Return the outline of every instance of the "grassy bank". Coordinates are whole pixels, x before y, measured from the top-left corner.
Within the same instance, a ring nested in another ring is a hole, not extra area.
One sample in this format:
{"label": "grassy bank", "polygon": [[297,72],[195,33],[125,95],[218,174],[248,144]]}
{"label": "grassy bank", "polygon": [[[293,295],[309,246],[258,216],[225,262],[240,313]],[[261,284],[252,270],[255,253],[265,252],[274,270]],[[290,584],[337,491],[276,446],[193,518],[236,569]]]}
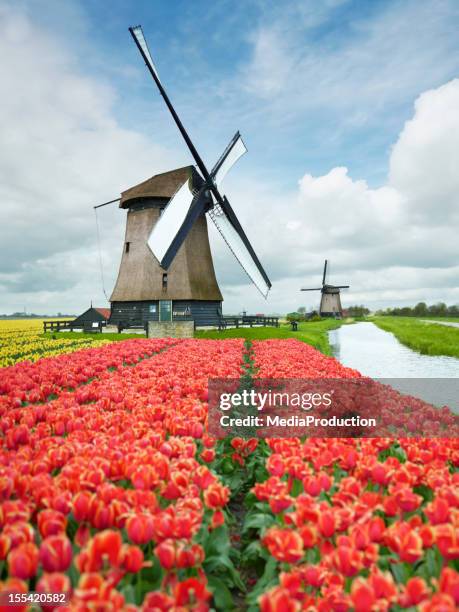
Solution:
{"label": "grassy bank", "polygon": [[459,323],[459,317],[433,317],[428,316],[426,317],[419,317],[419,320],[429,320],[443,322],[452,322]]}
{"label": "grassy bank", "polygon": [[303,322],[298,324],[298,331],[292,332],[290,324],[282,324],[279,328],[269,327],[240,328],[236,329],[229,329],[222,331],[213,330],[205,331],[196,331],[195,338],[211,338],[215,339],[230,338],[244,338],[250,340],[281,339],[294,338],[307,343],[313,346],[322,352],[329,355],[331,354],[331,348],[328,339],[328,331],[338,328],[344,322],[328,319],[311,322]]}
{"label": "grassy bank", "polygon": [[44,338],[51,339],[61,339],[65,338],[72,339],[90,338],[94,340],[99,340],[120,341],[132,338],[144,338],[146,334],[140,334],[132,333],[134,334],[124,333],[120,334],[116,333],[93,333],[71,332],[49,332],[40,335]]}
{"label": "grassy bank", "polygon": [[393,333],[400,342],[412,349],[424,354],[433,355],[444,355],[448,356],[459,357],[459,328],[449,327],[427,322],[423,320],[411,317],[395,317],[385,316],[383,317],[375,317],[371,319],[377,326],[386,331]]}

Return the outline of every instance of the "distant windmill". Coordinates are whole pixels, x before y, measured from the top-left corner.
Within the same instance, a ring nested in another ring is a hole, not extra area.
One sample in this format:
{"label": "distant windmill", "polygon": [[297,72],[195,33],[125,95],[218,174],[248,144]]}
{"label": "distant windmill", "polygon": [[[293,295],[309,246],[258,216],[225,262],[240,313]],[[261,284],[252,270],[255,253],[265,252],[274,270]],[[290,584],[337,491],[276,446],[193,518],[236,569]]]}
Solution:
{"label": "distant windmill", "polygon": [[322,282],[322,288],[302,288],[301,291],[321,291],[321,299],[319,311],[320,316],[327,317],[342,318],[342,307],[340,297],[340,290],[343,289],[349,288],[349,285],[343,286],[328,285],[327,280],[328,260],[325,260]]}

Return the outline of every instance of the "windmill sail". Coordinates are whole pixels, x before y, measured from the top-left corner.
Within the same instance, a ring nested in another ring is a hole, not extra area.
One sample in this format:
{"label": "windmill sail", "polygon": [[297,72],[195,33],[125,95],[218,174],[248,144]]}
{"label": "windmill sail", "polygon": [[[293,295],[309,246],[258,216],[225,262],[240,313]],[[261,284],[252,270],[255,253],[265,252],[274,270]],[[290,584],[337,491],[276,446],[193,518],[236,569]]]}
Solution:
{"label": "windmill sail", "polygon": [[322,285],[326,285],[327,273],[328,260],[325,260],[324,269],[323,274]]}
{"label": "windmill sail", "polygon": [[141,26],[136,26],[130,29],[131,33],[135,38],[142,49],[145,55],[145,57],[151,68],[155,74],[159,81],[160,81],[158,72],[154,63],[145,38],[142,30]]}
{"label": "windmill sail", "polygon": [[232,166],[237,162],[239,158],[247,152],[247,149],[241,137],[239,132],[237,132],[217,162],[212,170],[211,175],[218,187],[219,186]]}
{"label": "windmill sail", "polygon": [[142,56],[156,84],[204,179],[199,191],[191,192],[187,182],[183,184],[170,201],[153,230],[148,241],[150,248],[164,268],[169,266],[197,218],[206,211],[209,215],[238,261],[259,290],[266,297],[271,287],[271,283],[255,253],[226,197],[222,196],[218,188],[226,174],[234,164],[247,150],[238,131],[210,173],[198,153],[175,110],[160,80],[140,25],[129,29]]}
{"label": "windmill sail", "polygon": [[194,197],[187,213],[180,228],[171,242],[160,263],[164,269],[168,269],[176,255],[179,249],[185,240],[190,230],[196,221],[208,208],[210,201],[206,188],[202,188]]}
{"label": "windmill sail", "polygon": [[158,222],[153,228],[148,241],[148,245],[157,259],[161,263],[183,224],[188,213],[194,197],[189,187],[189,182],[187,179],[177,191],[164,209],[162,214]]}
{"label": "windmill sail", "polygon": [[[238,227],[237,229],[224,210],[218,204],[208,211],[209,216],[222,236],[226,243],[241,266],[260,292],[266,298],[270,288],[271,284],[263,269],[238,221],[236,219]],[[229,204],[225,197],[225,202],[228,206]]]}

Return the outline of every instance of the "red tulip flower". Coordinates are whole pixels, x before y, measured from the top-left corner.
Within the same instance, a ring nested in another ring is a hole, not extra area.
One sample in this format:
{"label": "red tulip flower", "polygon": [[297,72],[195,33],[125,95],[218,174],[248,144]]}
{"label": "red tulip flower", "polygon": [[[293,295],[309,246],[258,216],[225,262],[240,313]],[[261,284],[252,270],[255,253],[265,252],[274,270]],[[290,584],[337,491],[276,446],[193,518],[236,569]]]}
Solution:
{"label": "red tulip flower", "polygon": [[37,571],[39,556],[38,548],[31,542],[20,544],[20,545],[12,550],[8,555],[8,570],[10,576],[26,580],[35,576]]}

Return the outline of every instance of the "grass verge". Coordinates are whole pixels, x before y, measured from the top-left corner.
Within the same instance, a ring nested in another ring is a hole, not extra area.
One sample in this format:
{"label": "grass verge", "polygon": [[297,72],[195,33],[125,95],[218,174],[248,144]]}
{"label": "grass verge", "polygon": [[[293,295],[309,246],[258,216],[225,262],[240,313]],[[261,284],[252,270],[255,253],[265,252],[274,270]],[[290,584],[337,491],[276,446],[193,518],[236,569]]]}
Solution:
{"label": "grass verge", "polygon": [[41,334],[41,337],[59,340],[57,339],[67,338],[71,339],[76,338],[80,339],[83,338],[89,338],[95,340],[101,340],[120,341],[135,338],[145,338],[145,334],[140,334],[132,333],[134,334],[124,333],[120,334],[116,333],[93,333],[71,332],[49,332]]}
{"label": "grass verge", "polygon": [[235,329],[228,329],[223,331],[213,330],[198,330],[195,334],[195,338],[210,338],[214,339],[237,338],[243,338],[249,341],[257,340],[294,338],[309,344],[313,346],[325,354],[331,355],[331,347],[328,340],[328,331],[340,327],[345,321],[329,319],[324,319],[320,321],[308,322],[303,322],[298,324],[298,331],[292,332],[290,324],[282,324],[279,328],[269,327],[247,327]]}
{"label": "grass verge", "polygon": [[442,355],[455,357],[459,357],[459,328],[438,325],[437,323],[429,323],[424,320],[411,317],[395,317],[385,316],[383,317],[375,317],[371,319],[377,326],[385,331],[392,332],[401,343],[418,352],[429,355]]}
{"label": "grass verge", "polygon": [[[354,320],[344,321],[329,319],[324,319],[320,321],[298,323],[298,331],[292,332],[290,324],[281,324],[279,328],[269,327],[249,327],[229,329],[223,331],[213,330],[198,330],[194,333],[196,338],[224,339],[229,338],[243,338],[249,341],[258,340],[295,338],[313,346],[325,354],[330,355],[332,351],[328,339],[328,331],[338,328],[343,324]],[[145,337],[144,334],[114,333],[92,334],[76,332],[42,333],[43,337],[51,339],[70,338],[82,338],[101,339],[115,341],[120,341],[132,338]]]}

